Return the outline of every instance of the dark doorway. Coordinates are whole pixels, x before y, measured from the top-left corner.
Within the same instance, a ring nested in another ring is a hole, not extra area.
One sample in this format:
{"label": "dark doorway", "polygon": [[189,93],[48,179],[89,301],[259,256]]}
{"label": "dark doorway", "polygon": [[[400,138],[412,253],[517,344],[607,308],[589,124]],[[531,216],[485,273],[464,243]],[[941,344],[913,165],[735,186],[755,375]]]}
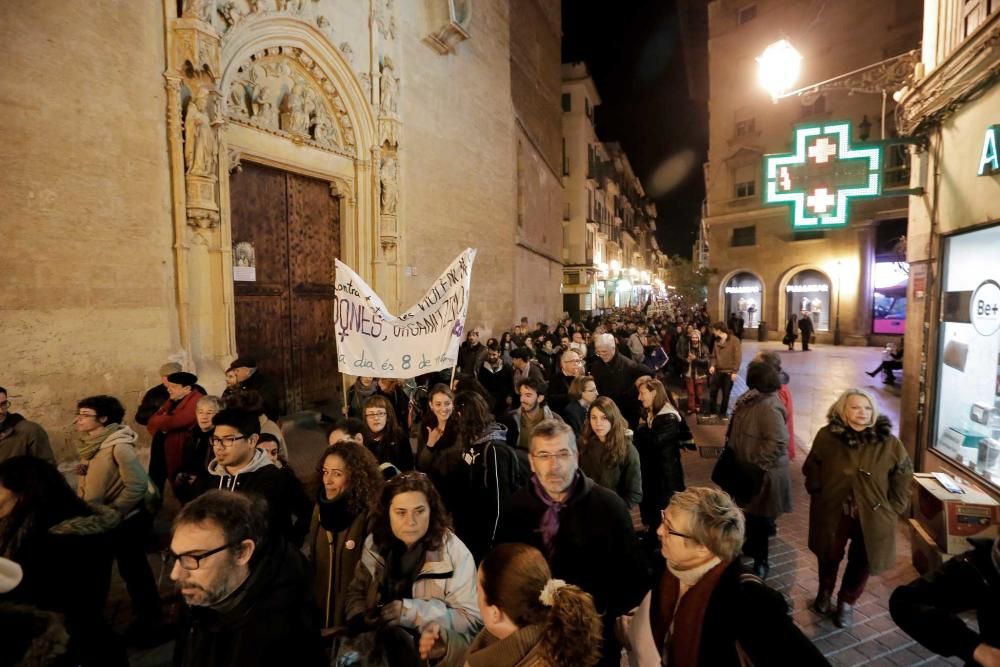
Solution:
{"label": "dark doorway", "polygon": [[232,236],[236,257],[247,257],[246,244],[251,244],[253,270],[234,270],[236,340],[238,353],[256,358],[260,371],[274,377],[284,389],[282,413],[287,414],[311,408],[333,415],[339,400],[340,381],[333,327],[335,258],[340,256],[340,208],[328,182],[243,161],[242,170],[230,176]]}

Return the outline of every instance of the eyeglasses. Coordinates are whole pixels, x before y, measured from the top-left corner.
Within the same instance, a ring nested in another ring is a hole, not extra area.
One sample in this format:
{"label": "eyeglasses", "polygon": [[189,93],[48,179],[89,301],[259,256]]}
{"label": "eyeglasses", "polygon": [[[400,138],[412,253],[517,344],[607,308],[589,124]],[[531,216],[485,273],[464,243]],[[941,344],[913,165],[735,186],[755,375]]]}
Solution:
{"label": "eyeglasses", "polygon": [[573,457],[574,453],[568,449],[554,453],[545,452],[539,453],[534,453],[530,454],[532,458],[536,459],[538,461],[547,463],[556,460],[562,463],[569,461]]}
{"label": "eyeglasses", "polygon": [[667,534],[680,537],[694,540],[695,538],[688,534],[681,533],[672,529],[667,522],[666,513],[666,509],[660,511],[661,515],[661,520],[663,525],[666,530]]}
{"label": "eyeglasses", "polygon": [[182,568],[189,571],[199,570],[201,561],[226,549],[234,545],[236,543],[227,543],[217,548],[198,554],[187,553],[181,554],[177,554],[168,549],[163,554],[165,564],[168,570],[172,570],[174,563],[179,562]]}
{"label": "eyeglasses", "polygon": [[369,411],[365,413],[365,417],[383,418],[387,416],[387,412],[384,410],[379,411]]}
{"label": "eyeglasses", "polygon": [[246,439],[246,436],[239,435],[241,436],[234,436],[214,437],[210,438],[210,442],[213,447],[221,446],[226,449],[231,448],[234,444],[236,442],[240,440]]}

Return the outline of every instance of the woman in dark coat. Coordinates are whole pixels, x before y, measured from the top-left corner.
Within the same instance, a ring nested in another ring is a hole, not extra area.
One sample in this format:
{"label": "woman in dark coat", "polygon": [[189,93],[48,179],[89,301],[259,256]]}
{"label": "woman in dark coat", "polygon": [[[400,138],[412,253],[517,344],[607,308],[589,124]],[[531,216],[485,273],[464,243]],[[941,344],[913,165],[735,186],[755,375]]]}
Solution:
{"label": "woman in dark coat", "polygon": [[377,393],[366,400],[362,409],[363,428],[362,432],[364,445],[372,452],[379,463],[390,463],[403,472],[414,469],[413,455],[409,438],[399,424],[391,399]]}
{"label": "woman in dark coat", "polygon": [[892,424],[887,417],[879,415],[874,400],[865,390],[854,388],[846,390],[828,411],[828,424],[819,431],[803,467],[807,490],[810,495],[809,548],[817,556],[819,567],[819,589],[813,608],[820,614],[829,614],[839,566],[849,540],[848,561],[840,587],[834,619],[839,628],[849,626],[853,620],[853,606],[862,593],[870,574],[876,574],[893,566],[896,558],[895,539],[897,521],[908,509],[913,470],[912,463],[901,441],[891,433]]}
{"label": "woman in dark coat", "polygon": [[362,554],[362,547],[371,530],[371,517],[378,504],[383,484],[377,461],[368,449],[354,441],[344,441],[326,448],[318,463],[316,504],[304,550],[312,566],[315,600],[322,613],[324,634],[346,624],[345,605],[347,589]]}
{"label": "woman in dark coat", "polygon": [[590,375],[576,376],[571,383],[568,390],[568,401],[562,415],[567,424],[571,426],[575,435],[579,437],[590,406],[598,396],[595,379]]}
{"label": "woman in dark coat", "polygon": [[632,442],[632,434],[625,419],[613,400],[605,396],[599,396],[590,407],[578,443],[580,470],[598,484],[617,493],[631,509],[636,507],[642,499],[642,489],[641,470],[638,452]]}
{"label": "woman in dark coat", "polygon": [[639,454],[642,478],[643,496],[640,506],[643,523],[651,529],[652,542],[655,542],[655,532],[660,520],[660,512],[668,505],[673,494],[686,489],[680,451],[684,448],[695,449],[689,427],[673,403],[663,384],[657,380],[649,380],[639,386],[639,397],[644,409],[635,436],[635,444]]}
{"label": "woman in dark coat", "polygon": [[754,573],[762,579],[766,578],[768,570],[768,541],[775,519],[782,514],[792,511],[787,447],[788,437],[785,409],[777,393],[781,386],[779,373],[771,366],[763,362],[755,361],[748,364],[747,383],[749,389],[736,403],[729,427],[728,446],[732,448],[737,460],[760,469],[764,474],[759,492],[742,507],[746,516],[746,540],[743,552],[754,559]]}

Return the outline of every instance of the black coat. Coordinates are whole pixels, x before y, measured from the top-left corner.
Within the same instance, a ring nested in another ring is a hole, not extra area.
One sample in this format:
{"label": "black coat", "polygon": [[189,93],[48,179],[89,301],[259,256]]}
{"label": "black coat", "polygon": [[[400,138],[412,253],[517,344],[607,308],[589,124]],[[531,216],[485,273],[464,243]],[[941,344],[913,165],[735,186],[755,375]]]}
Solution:
{"label": "black coat", "polygon": [[508,409],[507,398],[514,398],[513,385],[513,369],[511,365],[503,362],[501,368],[495,371],[490,370],[485,363],[480,367],[477,377],[479,381],[487,390],[493,398],[493,403],[491,407],[495,416],[504,415]]}
{"label": "black coat", "polygon": [[814,331],[814,325],[811,317],[799,317],[797,324],[799,329],[802,333],[803,337],[810,336],[810,338]]}
{"label": "black coat", "polygon": [[[264,405],[264,412],[270,420],[277,422],[280,415],[280,398],[281,392],[276,381],[258,370],[239,385],[240,390],[257,392],[262,398]],[[232,388],[227,388],[223,394],[223,399],[233,392]]]}
{"label": "black coat", "polygon": [[326,665],[319,635],[319,618],[314,605],[305,558],[294,548],[279,541],[251,566],[251,574],[240,588],[215,607],[187,607],[183,617],[174,655],[174,667],[271,667],[275,665],[297,665],[317,667]]}
{"label": "black coat", "polygon": [[545,395],[546,402],[553,411],[561,415],[564,411],[570,399],[568,394],[570,385],[575,377],[567,376],[563,373],[561,367],[553,373],[548,385],[547,391]]}
{"label": "black coat", "polygon": [[573,430],[577,438],[579,438],[583,424],[587,417],[587,409],[577,400],[572,400],[566,406],[562,413],[564,420]]}
{"label": "black coat", "polygon": [[[599,486],[580,472],[575,483],[579,486],[559,513],[559,530],[556,536],[554,551],[548,558],[553,576],[578,586],[592,595],[598,612],[603,614],[605,644],[603,664],[618,664],[618,660],[607,658],[614,655],[618,645],[613,633],[615,618],[633,609],[649,588],[649,574],[635,535],[625,502],[612,491]],[[519,542],[533,546],[546,553],[539,527],[546,508],[530,482],[512,496],[502,516],[496,543]]]}
{"label": "black coat", "polygon": [[[308,530],[312,512],[312,503],[304,493],[303,489],[292,471],[288,469],[287,473],[270,463],[252,466],[253,469],[230,476],[217,462],[213,461],[208,479],[208,489],[213,488],[257,494],[267,501],[272,536],[284,538],[297,547],[301,545]],[[266,457],[261,451],[254,456]]]}
{"label": "black coat", "polygon": [[137,410],[135,417],[135,421],[139,424],[145,426],[149,420],[169,398],[169,393],[164,385],[160,383],[146,391]]}
{"label": "black coat", "polygon": [[414,469],[414,458],[409,439],[404,433],[399,432],[395,438],[384,437],[378,441],[365,437],[364,442],[365,446],[370,450],[379,463],[390,463],[403,473]]}
{"label": "black coat", "polygon": [[620,353],[616,353],[608,363],[597,357],[590,368],[590,375],[594,377],[599,394],[611,398],[620,410],[633,430],[637,427],[641,407],[634,382],[644,375],[654,376],[654,372],[646,366],[627,358]]}
{"label": "black coat", "polygon": [[634,435],[634,443],[639,453],[643,492],[640,510],[643,521],[647,526],[656,527],[661,522],[660,511],[666,508],[673,494],[686,489],[680,451],[683,447],[693,447],[692,434],[686,422],[673,412],[656,414],[650,427],[641,422]]}
{"label": "black coat", "polygon": [[[943,656],[956,656],[973,665],[972,654],[978,644],[983,643],[1000,648],[1000,562],[995,562],[991,556],[994,539],[970,539],[973,549],[948,561],[942,567],[907,585],[901,586],[894,591],[889,602],[891,616],[901,629],[928,649]],[[974,609],[977,615],[979,634],[970,628],[957,614]]]}

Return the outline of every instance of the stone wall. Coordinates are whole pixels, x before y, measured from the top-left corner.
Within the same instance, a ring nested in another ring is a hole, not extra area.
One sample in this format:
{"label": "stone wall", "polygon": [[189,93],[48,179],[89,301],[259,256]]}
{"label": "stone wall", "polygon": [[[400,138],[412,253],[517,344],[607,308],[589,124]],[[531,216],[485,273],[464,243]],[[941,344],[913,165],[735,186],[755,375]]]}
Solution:
{"label": "stone wall", "polygon": [[0,250],[4,287],[0,294],[0,384],[12,392],[15,410],[47,427],[60,460],[73,456],[68,436],[77,398],[104,392],[118,396],[132,414],[142,391],[157,381],[156,370],[177,347],[168,166],[166,144],[162,7],[155,2],[87,3],[39,0],[28,3],[0,3],[0,37],[5,45],[4,65],[0,70],[4,122],[0,131],[0,145],[5,167],[0,178],[3,240]]}

